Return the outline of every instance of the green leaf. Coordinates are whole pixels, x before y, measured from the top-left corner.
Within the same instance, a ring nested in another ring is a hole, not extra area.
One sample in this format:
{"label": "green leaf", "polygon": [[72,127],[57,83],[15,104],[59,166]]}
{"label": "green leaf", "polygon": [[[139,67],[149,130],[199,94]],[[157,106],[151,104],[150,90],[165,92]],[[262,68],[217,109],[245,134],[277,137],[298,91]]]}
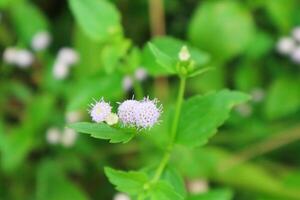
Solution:
{"label": "green leaf", "polygon": [[168,182],[164,181],[159,181],[151,188],[150,195],[150,199],[153,200],[182,200],[185,198],[179,194]]}
{"label": "green leaf", "polygon": [[79,25],[83,30],[90,38],[94,40],[99,41],[106,39],[113,34],[120,32],[120,16],[118,10],[109,1],[103,0],[69,0],[69,5],[72,12]]}
{"label": "green leaf", "polygon": [[239,92],[226,90],[221,91],[202,96],[196,96],[189,99],[183,104],[182,113],[179,122],[178,131],[176,141],[177,143],[192,147],[205,144],[211,136],[217,132],[217,128],[222,125],[229,116],[231,109],[236,105],[244,102],[249,100],[249,96],[243,93]]}
{"label": "green leaf", "polygon": [[166,72],[167,70],[169,74],[175,74],[176,72],[176,60],[167,55],[158,49],[154,44],[150,43],[148,45],[154,56],[157,63],[164,68],[165,68]]}
{"label": "green leaf", "polygon": [[194,60],[197,67],[205,65],[209,60],[209,56],[205,53],[191,46],[186,44],[186,42],[179,40],[175,38],[164,36],[166,37],[159,37],[155,38],[149,42],[143,50],[142,61],[142,66],[144,66],[150,74],[157,76],[160,75],[168,75],[176,73],[176,64],[178,60],[178,55],[183,45],[187,45],[192,59]]}
{"label": "green leaf", "polygon": [[37,175],[37,180],[36,199],[43,200],[64,200],[68,199],[77,200],[87,200],[88,198],[85,193],[82,192],[76,185],[66,178],[64,174],[60,168],[57,164],[51,161],[44,161],[39,167]]}
{"label": "green leaf", "polygon": [[284,77],[286,78],[281,78],[277,80],[272,84],[270,88],[267,96],[265,108],[265,112],[266,116],[270,119],[277,119],[294,113],[300,109],[300,91],[299,89],[300,81],[295,78],[297,77],[292,77],[288,78]]}
{"label": "green leaf", "polygon": [[148,182],[149,179],[146,173],[142,172],[138,172],[132,171],[127,172],[113,169],[108,167],[105,167],[105,173],[109,180],[113,185],[115,185],[117,190],[123,192],[133,195],[135,195],[143,191],[144,187],[144,184]]}
{"label": "green leaf", "polygon": [[11,12],[13,24],[17,33],[19,38],[26,44],[30,44],[31,41],[33,36],[37,33],[42,31],[46,31],[48,28],[48,23],[46,18],[40,10],[34,5],[30,3],[26,2],[20,2],[12,6]]}
{"label": "green leaf", "polygon": [[191,196],[186,199],[189,200],[232,200],[233,198],[233,194],[232,190],[228,189],[214,189],[205,193]]}
{"label": "green leaf", "polygon": [[164,171],[162,175],[161,180],[163,180],[170,184],[179,195],[185,198],[186,196],[186,191],[184,181],[181,175],[173,167],[169,166],[164,170]]}
{"label": "green leaf", "polygon": [[235,1],[205,1],[200,4],[193,17],[189,26],[188,37],[192,44],[205,51],[211,54],[214,59],[221,60],[227,60],[243,52],[252,41],[255,27],[252,17],[248,11],[239,3]]}
{"label": "green leaf", "polygon": [[194,77],[200,75],[201,75],[207,72],[216,69],[212,67],[204,67],[206,68],[201,68],[197,69],[193,72],[188,75],[188,77]]}
{"label": "green leaf", "polygon": [[68,125],[68,126],[79,132],[84,133],[92,135],[90,136],[92,137],[100,139],[109,140],[111,144],[112,143],[121,143],[119,142],[125,143],[132,139],[135,135],[134,132],[130,131],[125,131],[114,128],[104,123],[97,123],[81,122],[77,122],[79,123],[75,123]]}

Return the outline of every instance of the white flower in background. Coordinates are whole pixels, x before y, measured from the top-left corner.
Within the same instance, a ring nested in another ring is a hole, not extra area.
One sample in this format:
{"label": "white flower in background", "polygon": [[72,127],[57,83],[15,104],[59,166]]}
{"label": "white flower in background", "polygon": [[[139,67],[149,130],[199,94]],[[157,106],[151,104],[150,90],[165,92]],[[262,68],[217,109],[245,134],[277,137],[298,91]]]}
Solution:
{"label": "white flower in background", "polygon": [[189,50],[188,50],[187,46],[183,46],[180,51],[178,57],[179,55],[179,60],[182,61],[188,61],[189,60],[191,55],[190,54]]}
{"label": "white flower in background", "polygon": [[130,91],[128,90],[132,89],[133,85],[133,81],[131,77],[129,76],[124,76],[123,80],[122,81],[122,86],[125,92],[126,91]]}
{"label": "white flower in background", "polygon": [[40,51],[46,49],[49,45],[51,41],[51,37],[50,33],[46,31],[41,31],[43,32],[39,32],[34,35],[32,39],[31,44],[32,49],[36,51]]}
{"label": "white flower in background", "polygon": [[298,47],[294,49],[291,54],[291,60],[296,63],[299,64],[300,62],[300,47]]}
{"label": "white flower in background", "polygon": [[135,126],[136,119],[135,118],[135,110],[140,103],[141,102],[139,102],[135,100],[125,100],[124,102],[119,105],[118,110],[118,116],[121,123],[126,126]]}
{"label": "white flower in background", "polygon": [[34,57],[32,53],[29,51],[25,49],[21,49],[17,51],[16,59],[15,63],[21,68],[28,68],[31,64],[32,66],[33,60],[34,62]]}
{"label": "white flower in background", "polygon": [[130,197],[126,194],[122,193],[118,193],[114,195],[113,200],[130,200]]}
{"label": "white flower in background", "polygon": [[3,54],[3,58],[4,62],[6,62],[8,64],[15,64],[16,62],[17,54],[18,50],[16,48],[12,47],[9,47],[5,49]]}
{"label": "white flower in background", "polygon": [[201,179],[197,179],[195,180],[191,180],[187,182],[187,191],[188,189],[189,193],[194,194],[198,194],[207,192],[209,188],[208,183],[206,180]]}
{"label": "white flower in background", "polygon": [[237,106],[235,107],[237,108],[235,108],[238,113],[243,117],[248,117],[252,114],[253,110],[251,106],[250,105],[245,103],[246,104],[241,104]]}
{"label": "white flower in background", "polygon": [[143,68],[141,67],[139,68],[137,68],[135,72],[135,79],[139,81],[142,81],[146,79],[148,75],[147,71]]}
{"label": "white flower in background", "polygon": [[74,123],[80,121],[82,119],[82,115],[81,112],[77,111],[70,111],[72,112],[67,112],[65,118],[67,123]]}
{"label": "white flower in background", "polygon": [[69,74],[69,68],[66,64],[58,62],[55,62],[52,70],[54,78],[60,80],[65,79]]}
{"label": "white flower in background", "polygon": [[65,147],[70,147],[74,145],[78,136],[77,131],[76,133],[73,129],[67,128],[65,128],[61,136],[61,144]]}
{"label": "white flower in background", "polygon": [[135,118],[135,124],[137,128],[141,128],[142,129],[146,128],[150,128],[154,126],[157,123],[161,113],[162,108],[161,107],[157,107],[157,99],[151,100],[149,98],[145,98],[143,101],[136,105],[135,110],[134,108]]}
{"label": "white flower in background", "polygon": [[61,137],[61,133],[59,129],[57,128],[52,128],[48,129],[48,130],[46,134],[46,139],[49,144],[58,144],[60,141]]}
{"label": "white flower in background", "polygon": [[76,64],[79,60],[79,56],[77,52],[73,49],[68,47],[63,47],[65,48],[61,48],[58,53],[57,61],[61,63],[63,63],[69,66]]}
{"label": "white flower in background", "polygon": [[296,47],[296,43],[294,39],[293,41],[293,38],[288,37],[284,37],[280,39],[277,44],[277,50],[280,54],[287,55],[291,54],[294,50]]}
{"label": "white flower in background", "polygon": [[252,99],[254,102],[260,102],[264,99],[265,95],[265,91],[261,88],[256,88],[251,91]]}
{"label": "white flower in background", "polygon": [[292,32],[292,34],[293,38],[297,41],[300,42],[300,27],[295,27]]}
{"label": "white flower in background", "polygon": [[112,113],[111,113],[106,117],[105,122],[109,125],[113,125],[118,123],[118,119],[119,119],[117,115],[118,114]]}
{"label": "white flower in background", "polygon": [[103,98],[101,100],[97,102],[97,101],[93,104],[91,104],[91,110],[89,111],[93,121],[97,122],[98,123],[105,121],[105,120],[111,112],[112,106],[111,108],[110,104],[104,101]]}

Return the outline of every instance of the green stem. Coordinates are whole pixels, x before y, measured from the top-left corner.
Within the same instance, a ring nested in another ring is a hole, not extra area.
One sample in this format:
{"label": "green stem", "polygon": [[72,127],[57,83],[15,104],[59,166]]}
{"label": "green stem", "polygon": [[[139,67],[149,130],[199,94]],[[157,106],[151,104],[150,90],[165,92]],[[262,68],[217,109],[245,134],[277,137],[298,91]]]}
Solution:
{"label": "green stem", "polygon": [[180,77],[180,82],[179,91],[178,95],[177,100],[175,111],[175,115],[173,121],[171,131],[171,137],[169,145],[167,147],[164,155],[156,170],[155,174],[152,180],[150,181],[153,183],[157,182],[160,178],[165,168],[169,161],[174,144],[176,137],[176,136],[181,109],[184,97],[185,86],[186,82],[186,78],[184,77]]}
{"label": "green stem", "polygon": [[140,100],[141,99],[143,98],[143,90],[141,86],[140,82],[136,81],[134,81],[134,85],[132,86],[134,86],[133,90],[134,88],[135,97]]}

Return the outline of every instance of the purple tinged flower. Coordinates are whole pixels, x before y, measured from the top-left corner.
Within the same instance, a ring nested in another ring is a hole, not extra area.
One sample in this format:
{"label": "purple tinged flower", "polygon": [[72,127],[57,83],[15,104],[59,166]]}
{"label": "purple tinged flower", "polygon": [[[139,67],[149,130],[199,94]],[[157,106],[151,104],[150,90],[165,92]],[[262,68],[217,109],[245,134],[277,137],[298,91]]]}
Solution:
{"label": "purple tinged flower", "polygon": [[111,112],[112,106],[111,108],[110,104],[104,101],[103,98],[101,100],[97,102],[97,101],[93,104],[91,104],[91,110],[89,111],[93,121],[97,122],[98,123],[105,121],[105,120]]}
{"label": "purple tinged flower", "polygon": [[141,81],[143,81],[147,78],[148,74],[146,70],[144,68],[140,67],[141,68],[137,68],[135,72],[135,76],[136,80]]}
{"label": "purple tinged flower", "polygon": [[51,36],[49,32],[45,31],[43,31],[36,33],[33,37],[31,42],[31,46],[33,50],[38,51],[40,51],[46,49],[49,45],[51,41]]}
{"label": "purple tinged flower", "polygon": [[139,102],[135,100],[125,100],[124,102],[119,105],[118,110],[118,116],[121,123],[126,126],[134,126],[136,121],[135,116],[135,111],[140,103],[141,102]]}
{"label": "purple tinged flower", "polygon": [[129,76],[124,76],[124,77],[122,81],[122,86],[125,92],[126,90],[126,92],[130,90],[131,90],[133,85],[133,81],[131,77]]}
{"label": "purple tinged flower", "polygon": [[151,100],[149,98],[145,98],[144,100],[137,105],[136,106],[134,110],[135,122],[136,127],[141,129],[152,128],[158,121],[161,113],[162,107],[160,106],[159,108],[157,105],[157,99]]}

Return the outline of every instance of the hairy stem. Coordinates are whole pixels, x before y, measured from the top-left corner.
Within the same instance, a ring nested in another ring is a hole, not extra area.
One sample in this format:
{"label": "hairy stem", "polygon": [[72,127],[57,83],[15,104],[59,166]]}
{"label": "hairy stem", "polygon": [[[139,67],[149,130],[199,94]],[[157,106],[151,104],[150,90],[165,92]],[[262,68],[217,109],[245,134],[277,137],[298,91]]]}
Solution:
{"label": "hairy stem", "polygon": [[186,82],[186,78],[182,77],[180,79],[179,93],[178,94],[174,117],[171,130],[171,136],[169,144],[166,149],[165,153],[159,165],[151,182],[157,182],[160,178],[165,168],[169,161],[176,137],[177,130],[178,126],[179,119],[180,117],[181,109],[184,97],[185,86]]}

